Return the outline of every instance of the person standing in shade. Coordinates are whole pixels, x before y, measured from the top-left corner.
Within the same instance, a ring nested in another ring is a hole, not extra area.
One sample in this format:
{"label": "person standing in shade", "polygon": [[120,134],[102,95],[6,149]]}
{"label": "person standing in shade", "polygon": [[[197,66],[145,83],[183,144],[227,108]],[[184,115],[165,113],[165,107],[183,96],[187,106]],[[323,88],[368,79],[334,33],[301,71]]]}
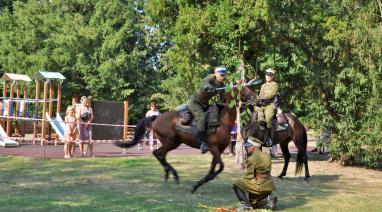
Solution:
{"label": "person standing in shade", "polygon": [[[153,137],[155,136],[151,128],[149,128],[148,130],[147,128],[147,133],[149,141],[150,150],[152,150],[154,149],[154,145],[156,145],[156,149],[160,148],[159,147],[159,140],[156,138]],[[151,102],[150,105],[150,110],[146,112],[145,117],[158,116],[160,115],[160,113],[155,102]]]}

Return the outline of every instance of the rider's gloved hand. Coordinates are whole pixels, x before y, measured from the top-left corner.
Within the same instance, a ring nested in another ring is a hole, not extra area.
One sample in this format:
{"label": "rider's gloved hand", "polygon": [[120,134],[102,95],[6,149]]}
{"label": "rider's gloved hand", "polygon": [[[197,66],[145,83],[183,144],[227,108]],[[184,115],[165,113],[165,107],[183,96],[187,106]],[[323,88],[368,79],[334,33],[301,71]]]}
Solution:
{"label": "rider's gloved hand", "polygon": [[260,99],[259,103],[260,103],[261,106],[266,106],[268,104],[268,100],[266,99]]}
{"label": "rider's gloved hand", "polygon": [[205,90],[208,92],[212,93],[216,93],[216,88],[212,86],[205,86],[204,89]]}

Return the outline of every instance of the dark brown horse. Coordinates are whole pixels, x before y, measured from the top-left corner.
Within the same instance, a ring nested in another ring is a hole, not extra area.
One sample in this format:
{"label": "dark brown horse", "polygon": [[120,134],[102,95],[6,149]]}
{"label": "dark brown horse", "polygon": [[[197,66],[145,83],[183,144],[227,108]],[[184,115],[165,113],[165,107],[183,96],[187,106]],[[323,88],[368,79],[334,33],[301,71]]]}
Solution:
{"label": "dark brown horse", "polygon": [[[280,175],[278,176],[280,179],[286,175],[287,170],[291,155],[290,154],[288,147],[289,142],[293,140],[294,143],[298,150],[296,162],[296,167],[295,174],[301,173],[303,167],[305,164],[305,176],[304,180],[309,181],[310,176],[308,166],[308,158],[306,153],[307,145],[307,133],[305,128],[301,122],[294,115],[290,113],[285,114],[288,126],[285,130],[274,132],[273,144],[279,144],[283,153],[284,160],[284,164],[283,169]],[[263,141],[265,135],[264,130],[261,130],[259,125],[256,120],[257,114],[253,114],[251,122],[245,135],[251,135]],[[248,88],[244,88],[244,90],[249,90]]]}
{"label": "dark brown horse", "polygon": [[[165,173],[164,179],[167,181],[170,173],[172,173],[176,182],[179,183],[179,177],[176,170],[167,162],[166,157],[167,153],[179,147],[183,143],[191,147],[199,149],[200,145],[195,136],[189,133],[176,130],[176,124],[179,118],[177,112],[167,112],[157,117],[150,117],[142,119],[138,124],[135,131],[134,138],[131,142],[115,142],[117,146],[129,148],[137,144],[144,134],[146,127],[152,123],[152,128],[156,136],[160,141],[162,145],[161,147],[153,152],[154,155],[164,167]],[[223,108],[220,112],[219,126],[216,130],[216,132],[208,136],[208,146],[213,157],[211,166],[208,174],[196,183],[193,187],[191,191],[193,193],[202,185],[215,178],[224,168],[224,164],[221,158],[221,155],[228,145],[231,137],[230,133],[235,122],[236,114],[235,108],[229,108],[229,102],[234,98],[228,91],[225,96],[225,103]],[[241,98],[249,98],[252,94],[247,90],[249,92],[240,92]],[[238,88],[232,91],[235,95],[239,94]],[[216,169],[217,163],[219,166],[217,170]]]}

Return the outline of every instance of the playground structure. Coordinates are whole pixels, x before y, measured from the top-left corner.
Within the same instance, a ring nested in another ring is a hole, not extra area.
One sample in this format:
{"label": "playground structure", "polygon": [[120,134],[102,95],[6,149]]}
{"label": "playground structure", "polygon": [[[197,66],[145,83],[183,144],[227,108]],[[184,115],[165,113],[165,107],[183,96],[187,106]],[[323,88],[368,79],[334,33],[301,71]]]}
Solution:
{"label": "playground structure", "polygon": [[[32,141],[34,145],[39,141],[42,146],[53,140],[55,145],[59,141],[64,141],[65,124],[60,114],[61,109],[62,83],[65,78],[61,73],[40,71],[34,74],[33,78],[35,82],[35,98],[33,99],[28,97],[28,88],[32,79],[25,75],[9,73],[5,73],[1,79],[3,82],[3,96],[0,102],[2,108],[0,111],[0,146],[8,147],[9,146],[17,146],[20,144],[15,140],[21,140],[23,141],[30,140],[25,137],[26,133],[34,135]],[[115,124],[107,124],[91,123],[91,125],[118,127],[123,127],[123,135],[121,130],[117,129],[112,129],[122,135],[120,139],[126,140],[135,126],[128,126],[128,103],[126,100],[123,105],[119,104],[123,110],[119,109],[119,113],[124,113],[118,116],[124,120],[119,119]],[[114,113],[113,109],[107,108],[101,111],[102,112]],[[52,139],[52,127],[57,136]],[[24,90],[23,95],[21,99],[21,91],[22,85]],[[72,100],[73,107],[77,105],[76,101]],[[57,96],[55,96],[55,84],[57,87]],[[15,85],[16,87],[16,98],[14,95]],[[41,84],[44,88],[41,94]],[[56,105],[56,109],[54,114],[54,105]],[[113,136],[112,140],[117,138]],[[29,127],[26,126],[28,122]]]}
{"label": "playground structure", "polygon": [[[52,118],[53,112],[53,102],[57,102],[56,107],[56,113],[55,117],[59,116],[61,108],[61,97],[62,83],[65,78],[61,73],[53,72],[44,72],[40,71],[35,73],[34,77],[36,81],[36,109],[39,105],[40,91],[40,84],[43,80],[43,99],[42,103],[43,103],[42,113],[41,136],[41,145],[44,145],[46,142],[46,140],[51,140],[51,126],[56,124],[57,120],[54,118]],[[35,122],[34,127],[34,134],[33,138],[34,145],[38,136],[37,132],[38,126],[38,122]],[[54,94],[54,82],[57,81],[57,98],[55,99],[53,98]],[[46,125],[47,117],[49,117],[49,121],[50,125],[48,127],[48,138],[46,138]],[[49,103],[48,108],[48,113],[47,110],[47,103]],[[48,85],[49,87],[49,98],[48,95]],[[57,139],[55,139],[55,144],[57,144]],[[55,125],[54,127],[55,131],[57,128]],[[61,132],[60,130],[57,132]],[[62,133],[58,133],[59,135]],[[63,134],[62,137],[63,139]]]}
{"label": "playground structure", "polygon": [[[1,79],[3,82],[3,84],[2,110],[0,112],[2,116],[6,115],[6,120],[0,120],[1,126],[0,132],[1,138],[0,145],[5,146],[19,146],[18,142],[15,141],[9,138],[11,134],[11,118],[9,117],[15,116],[19,116],[21,110],[21,116],[25,116],[27,95],[27,88],[29,84],[32,80],[26,75],[6,73]],[[24,123],[22,129],[20,129],[19,121],[15,119],[15,134],[23,136],[25,135],[25,125]],[[23,95],[23,99],[20,98],[21,89],[21,85],[23,85],[24,91]],[[10,88],[9,91],[9,97],[7,97],[7,85],[8,83]],[[16,86],[16,98],[14,98],[14,86]],[[4,131],[4,126],[6,126],[6,131]],[[14,102],[17,104],[14,106]]]}
{"label": "playground structure", "polygon": [[[33,78],[35,79],[36,85],[35,99],[28,98],[28,88],[29,84],[32,80],[26,75],[7,73],[5,73],[1,79],[4,83],[3,88],[3,95],[2,100],[3,110],[1,110],[2,119],[1,122],[2,127],[6,126],[5,134],[1,133],[5,130],[0,128],[0,134],[3,141],[0,145],[5,146],[18,146],[12,139],[23,138],[26,132],[26,121],[30,120],[34,121],[33,132],[33,144],[36,144],[36,140],[38,139],[39,121],[41,121],[41,133],[40,135],[41,145],[45,144],[47,140],[51,140],[51,125],[48,126],[48,137],[46,137],[46,124],[47,116],[52,117],[53,111],[53,103],[57,102],[57,114],[59,114],[61,106],[61,84],[65,78],[61,73],[38,71]],[[53,98],[54,92],[54,81],[57,81],[57,95],[56,99]],[[43,94],[43,99],[40,99],[41,90],[39,89],[42,81],[44,87]],[[23,98],[20,98],[20,93],[22,83],[24,87],[24,93]],[[40,103],[42,104],[42,113],[39,117]],[[14,87],[16,84],[16,97],[14,97]],[[21,129],[19,126],[20,119],[23,123]],[[9,85],[9,97],[7,97],[8,89],[8,83]],[[14,124],[14,133],[12,129],[12,121]],[[31,110],[33,111],[33,115],[30,114]],[[49,90],[49,98],[48,95],[48,88]],[[34,107],[30,108],[32,104]]]}

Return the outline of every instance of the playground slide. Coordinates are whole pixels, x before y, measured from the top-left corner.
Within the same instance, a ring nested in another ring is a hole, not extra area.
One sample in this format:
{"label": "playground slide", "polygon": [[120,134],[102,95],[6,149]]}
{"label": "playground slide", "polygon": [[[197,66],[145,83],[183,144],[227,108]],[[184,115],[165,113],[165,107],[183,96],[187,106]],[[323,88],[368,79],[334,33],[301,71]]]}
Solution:
{"label": "playground slide", "polygon": [[3,147],[12,146],[19,146],[19,143],[13,140],[9,139],[5,131],[1,125],[0,126],[0,146],[5,146]]}
{"label": "playground slide", "polygon": [[47,119],[50,123],[52,127],[55,131],[59,137],[62,142],[64,140],[65,124],[61,117],[57,112],[56,117],[50,117],[48,113],[46,113],[46,117]]}

